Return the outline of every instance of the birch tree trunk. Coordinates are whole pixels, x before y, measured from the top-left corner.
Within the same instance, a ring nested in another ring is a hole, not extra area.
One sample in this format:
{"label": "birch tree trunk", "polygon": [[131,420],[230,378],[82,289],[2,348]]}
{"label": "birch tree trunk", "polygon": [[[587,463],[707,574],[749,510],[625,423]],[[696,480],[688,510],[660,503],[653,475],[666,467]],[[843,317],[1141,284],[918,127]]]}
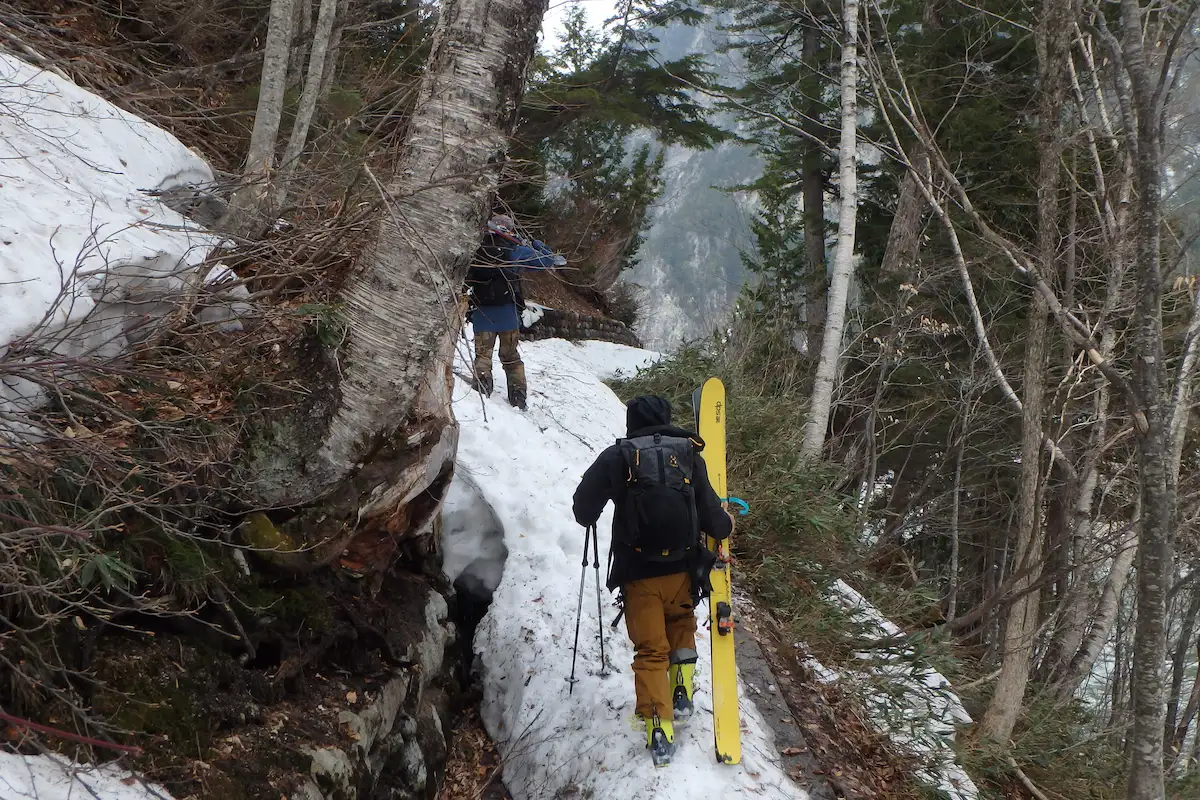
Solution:
{"label": "birch tree trunk", "polygon": [[312,384],[325,384],[293,409],[264,421],[247,448],[244,475],[255,502],[264,507],[304,507],[312,513],[298,517],[290,529],[307,544],[321,543],[312,559],[331,560],[355,530],[385,517],[387,526],[402,525],[406,501],[415,500],[433,478],[452,467],[456,434],[449,405],[450,361],[462,318],[460,290],[471,256],[479,245],[525,85],[525,73],[534,51],[547,0],[443,0],[406,140],[389,178],[376,182],[384,206],[342,294],[343,343],[334,350],[322,349],[308,358]]}
{"label": "birch tree trunk", "polygon": [[233,196],[229,211],[221,224],[222,228],[246,231],[250,226],[249,219],[256,215],[249,213],[259,207],[266,196],[268,183],[274,166],[274,158],[286,92],[290,50],[297,0],[272,0],[255,119],[243,174],[243,185]]}
{"label": "birch tree trunk", "polygon": [[286,201],[291,181],[307,142],[309,129],[320,97],[325,71],[325,62],[337,12],[338,0],[321,0],[311,48],[307,74],[289,140],[282,160],[275,199],[275,208],[282,207]]}
{"label": "birch tree trunk", "polygon": [[822,342],[801,449],[802,458],[819,459],[827,432],[835,383],[839,370],[849,288],[854,266],[855,233],[857,216],[857,90],[858,74],[857,51],[858,0],[845,0],[843,7],[844,38],[841,61],[841,127],[839,147],[839,188],[840,194],[837,244]]}

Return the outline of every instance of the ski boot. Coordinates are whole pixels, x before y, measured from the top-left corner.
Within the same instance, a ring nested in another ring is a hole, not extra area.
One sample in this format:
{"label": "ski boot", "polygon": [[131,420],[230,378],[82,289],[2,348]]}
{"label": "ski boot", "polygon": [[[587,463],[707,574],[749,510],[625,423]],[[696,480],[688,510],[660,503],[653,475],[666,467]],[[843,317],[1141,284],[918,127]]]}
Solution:
{"label": "ski boot", "polygon": [[697,657],[693,656],[688,659],[682,659],[670,665],[669,670],[669,681],[672,688],[672,699],[675,719],[680,720],[690,718],[694,712],[693,695],[693,679]]}
{"label": "ski boot", "polygon": [[672,722],[661,720],[657,714],[646,720],[647,746],[650,750],[653,762],[656,767],[661,767],[669,765],[675,749],[674,742],[674,734]]}

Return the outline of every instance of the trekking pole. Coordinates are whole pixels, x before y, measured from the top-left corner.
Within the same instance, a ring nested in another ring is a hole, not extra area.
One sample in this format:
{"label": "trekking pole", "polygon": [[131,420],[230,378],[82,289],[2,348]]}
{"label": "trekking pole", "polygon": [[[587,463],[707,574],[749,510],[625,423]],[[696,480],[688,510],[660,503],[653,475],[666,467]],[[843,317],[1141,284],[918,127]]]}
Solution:
{"label": "trekking pole", "polygon": [[[600,639],[601,677],[607,677],[607,667],[604,643],[604,622],[602,616],[602,602],[598,553],[598,535],[595,524],[591,528],[591,534],[593,550],[593,567],[595,571],[595,578],[597,602],[597,616]],[[585,543],[584,561],[586,565],[586,541]]]}
{"label": "trekking pole", "polygon": [[588,561],[587,554],[589,539],[593,527],[589,526],[586,530],[583,552],[582,567],[574,642],[571,673],[568,679],[570,684],[569,695],[573,693],[573,687],[577,681],[575,674],[583,599]]}

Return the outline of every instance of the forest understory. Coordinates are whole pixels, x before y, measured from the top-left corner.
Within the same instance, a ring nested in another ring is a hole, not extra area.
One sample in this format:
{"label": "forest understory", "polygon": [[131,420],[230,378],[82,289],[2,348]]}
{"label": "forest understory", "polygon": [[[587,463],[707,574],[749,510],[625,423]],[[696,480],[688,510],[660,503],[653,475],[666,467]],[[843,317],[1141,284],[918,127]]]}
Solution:
{"label": "forest understory", "polygon": [[[755,196],[742,293],[715,332],[610,385],[622,399],[647,391],[668,397],[682,414],[696,385],[718,374],[730,389],[730,483],[754,508],[737,533],[738,574],[757,611],[748,620],[799,739],[781,753],[815,797],[928,797],[920,727],[884,672],[945,675],[971,721],[936,735],[987,798],[1181,800],[1200,793],[1200,466],[1192,391],[1200,349],[1197,285],[1197,5],[1120,2],[675,2],[623,0],[603,31],[573,13],[554,47],[536,40],[546,4],[532,0],[0,0],[0,54],[62,77],[173,134],[211,167],[215,181],[155,197],[204,233],[205,257],[172,275],[180,298],[124,298],[123,353],[100,356],[71,341],[72,283],[117,235],[95,229],[74,264],[55,248],[58,220],[42,220],[63,289],[31,331],[15,331],[0,354],[0,446],[0,704],[13,750],[120,757],[179,796],[268,797],[298,790],[296,752],[344,746],[381,770],[329,762],[318,789],[332,797],[343,774],[363,797],[387,780],[407,797],[504,797],[502,759],[481,725],[454,589],[440,572],[439,521],[459,442],[450,398],[465,301],[460,289],[482,225],[494,207],[515,215],[524,233],[565,254],[569,268],[527,281],[528,301],[635,330],[664,302],[627,281],[664,190],[665,147],[754,146],[765,164],[757,181],[722,188]],[[701,53],[663,64],[655,49],[668,26],[707,25],[736,57],[739,74],[715,75]],[[861,595],[892,627],[875,629],[844,600]],[[18,131],[29,98],[0,105]]]}

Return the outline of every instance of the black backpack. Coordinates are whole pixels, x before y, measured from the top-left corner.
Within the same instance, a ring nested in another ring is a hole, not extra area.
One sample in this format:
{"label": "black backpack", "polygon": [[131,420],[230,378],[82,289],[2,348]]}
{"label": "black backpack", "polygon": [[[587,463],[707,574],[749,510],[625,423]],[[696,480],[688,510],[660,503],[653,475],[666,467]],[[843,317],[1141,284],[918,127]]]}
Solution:
{"label": "black backpack", "polygon": [[695,450],[692,441],[686,438],[655,434],[618,441],[628,469],[627,497],[624,505],[625,525],[621,526],[619,542],[635,550],[643,558],[650,561],[675,561],[687,558],[699,544],[699,538],[693,480]]}
{"label": "black backpack", "polygon": [[472,267],[466,281],[471,290],[472,306],[477,307],[505,305],[515,303],[520,305],[522,300],[520,277],[516,270],[500,267]]}
{"label": "black backpack", "polygon": [[512,242],[490,231],[485,237],[475,257],[476,261],[468,271],[466,282],[471,290],[471,307],[496,306],[512,304],[523,306],[520,270],[508,265]]}

